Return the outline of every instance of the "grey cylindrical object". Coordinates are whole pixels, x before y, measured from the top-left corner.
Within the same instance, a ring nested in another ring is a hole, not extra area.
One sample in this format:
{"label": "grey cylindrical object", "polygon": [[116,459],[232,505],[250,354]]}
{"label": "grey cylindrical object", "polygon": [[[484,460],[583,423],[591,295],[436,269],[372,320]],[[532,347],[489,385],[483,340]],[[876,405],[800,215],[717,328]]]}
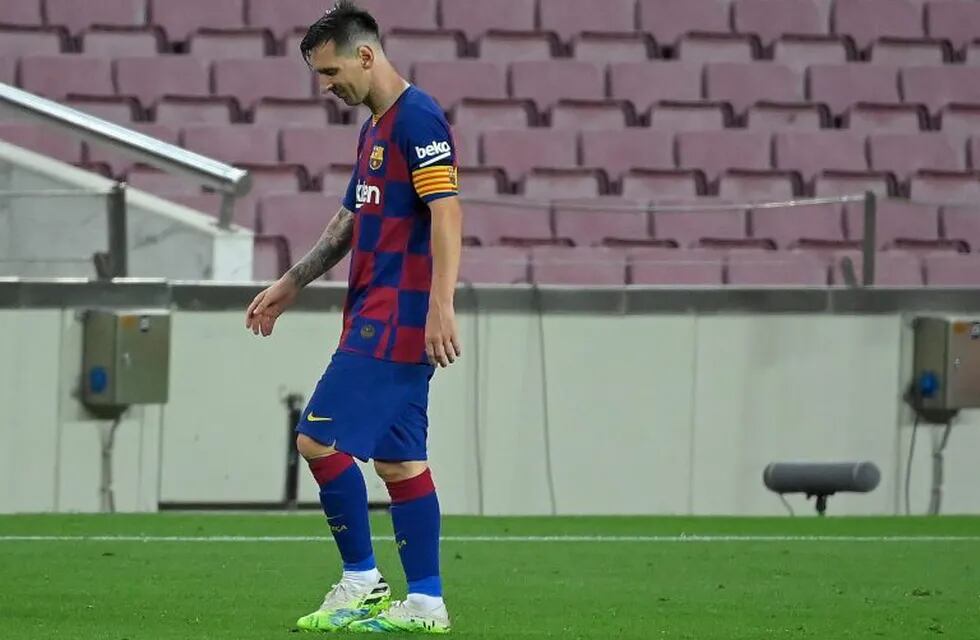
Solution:
{"label": "grey cylindrical object", "polygon": [[874,463],[866,461],[847,463],[770,463],[764,470],[763,479],[767,488],[778,493],[804,493],[812,495],[828,495],[839,492],[867,492],[876,488],[880,480],[880,471]]}

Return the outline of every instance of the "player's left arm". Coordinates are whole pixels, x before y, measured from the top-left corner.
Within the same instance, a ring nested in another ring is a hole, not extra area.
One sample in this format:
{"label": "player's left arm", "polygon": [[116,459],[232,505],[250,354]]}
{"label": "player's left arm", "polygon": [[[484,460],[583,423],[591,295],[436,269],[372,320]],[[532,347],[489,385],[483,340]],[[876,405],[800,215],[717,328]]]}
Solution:
{"label": "player's left arm", "polygon": [[429,202],[431,217],[431,244],[433,268],[429,307],[425,333],[427,355],[433,363],[445,367],[454,362],[461,354],[461,350],[454,308],[454,295],[459,271],[462,243],[462,210],[458,196],[450,196]]}

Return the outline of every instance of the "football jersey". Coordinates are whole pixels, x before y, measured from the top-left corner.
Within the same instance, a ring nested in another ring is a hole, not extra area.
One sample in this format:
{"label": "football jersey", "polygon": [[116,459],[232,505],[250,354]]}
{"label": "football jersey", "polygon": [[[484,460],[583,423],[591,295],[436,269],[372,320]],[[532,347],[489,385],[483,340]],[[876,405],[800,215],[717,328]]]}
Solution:
{"label": "football jersey", "polygon": [[377,121],[372,116],[362,127],[359,138],[356,163],[343,204],[354,216],[350,269],[340,350],[402,363],[427,363],[424,336],[432,274],[430,201],[458,194],[456,155],[450,128],[439,105],[428,95],[411,84]]}

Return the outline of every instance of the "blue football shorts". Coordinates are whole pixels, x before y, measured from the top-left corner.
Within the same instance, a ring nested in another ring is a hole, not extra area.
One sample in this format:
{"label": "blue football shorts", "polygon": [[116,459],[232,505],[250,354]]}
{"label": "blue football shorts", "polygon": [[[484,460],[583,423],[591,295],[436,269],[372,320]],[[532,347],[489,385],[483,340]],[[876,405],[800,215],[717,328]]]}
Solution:
{"label": "blue football shorts", "polygon": [[429,383],[436,369],[432,365],[392,362],[337,350],[322,376],[296,427],[296,431],[324,444],[362,460],[403,461],[427,459],[428,401]]}

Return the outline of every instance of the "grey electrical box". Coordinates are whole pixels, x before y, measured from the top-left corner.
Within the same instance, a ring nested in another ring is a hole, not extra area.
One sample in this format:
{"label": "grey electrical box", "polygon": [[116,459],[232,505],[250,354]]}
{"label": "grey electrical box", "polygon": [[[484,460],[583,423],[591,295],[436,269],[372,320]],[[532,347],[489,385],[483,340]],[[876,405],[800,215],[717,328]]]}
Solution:
{"label": "grey electrical box", "polygon": [[934,317],[917,317],[914,321],[914,375],[913,382],[920,407],[928,409],[959,409],[980,407],[980,318]]}
{"label": "grey electrical box", "polygon": [[163,404],[168,398],[170,339],[170,313],[166,310],[89,310],[84,313],[84,325],[82,399],[86,404],[107,407],[121,407],[137,404]]}

